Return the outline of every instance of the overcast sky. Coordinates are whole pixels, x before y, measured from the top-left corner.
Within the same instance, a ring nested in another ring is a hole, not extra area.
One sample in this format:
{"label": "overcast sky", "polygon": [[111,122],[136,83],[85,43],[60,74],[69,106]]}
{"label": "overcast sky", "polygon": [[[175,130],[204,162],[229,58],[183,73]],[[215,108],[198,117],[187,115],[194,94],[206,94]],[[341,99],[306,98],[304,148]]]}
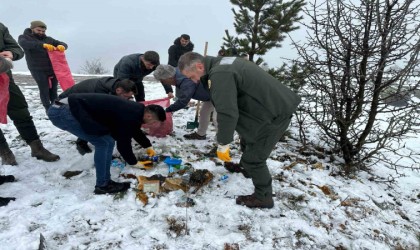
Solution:
{"label": "overcast sky", "polygon": [[[112,72],[114,66],[122,56],[134,53],[143,53],[148,50],[155,50],[160,54],[161,62],[166,64],[168,59],[168,49],[175,39],[184,33],[189,34],[195,46],[195,51],[203,54],[205,41],[208,41],[208,55],[216,55],[223,42],[224,30],[228,29],[231,34],[235,34],[233,24],[234,20],[230,0],[123,0],[118,1],[104,0],[74,0],[70,1],[34,0],[22,0],[8,1],[4,0],[1,4],[1,12],[0,21],[8,27],[11,34],[17,40],[19,35],[23,33],[24,29],[29,27],[31,20],[41,20],[47,24],[47,35],[67,43],[69,47],[66,54],[72,72],[78,73],[85,61],[97,58],[101,60],[106,69]],[[283,43],[283,48],[271,50],[264,58],[270,67],[280,66],[282,61],[279,57],[296,57],[288,40]],[[15,62],[15,71],[27,71],[25,58]],[[294,31],[291,35],[295,37],[303,36],[304,31]]]}

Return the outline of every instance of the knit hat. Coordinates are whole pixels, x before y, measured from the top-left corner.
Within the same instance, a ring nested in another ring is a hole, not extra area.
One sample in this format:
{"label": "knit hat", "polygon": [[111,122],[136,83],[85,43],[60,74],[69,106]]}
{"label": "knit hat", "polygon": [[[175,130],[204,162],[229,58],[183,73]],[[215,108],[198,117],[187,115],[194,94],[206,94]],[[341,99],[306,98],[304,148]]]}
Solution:
{"label": "knit hat", "polygon": [[153,73],[154,77],[158,80],[163,80],[168,79],[174,77],[176,70],[173,66],[169,65],[158,65]]}
{"label": "knit hat", "polygon": [[143,58],[144,60],[149,62],[156,66],[158,66],[160,63],[159,58],[159,54],[157,52],[153,51],[146,51],[143,56]]}
{"label": "knit hat", "polygon": [[47,29],[47,25],[43,22],[38,20],[34,21],[32,21],[30,27],[30,29],[35,29],[33,28],[39,27]]}

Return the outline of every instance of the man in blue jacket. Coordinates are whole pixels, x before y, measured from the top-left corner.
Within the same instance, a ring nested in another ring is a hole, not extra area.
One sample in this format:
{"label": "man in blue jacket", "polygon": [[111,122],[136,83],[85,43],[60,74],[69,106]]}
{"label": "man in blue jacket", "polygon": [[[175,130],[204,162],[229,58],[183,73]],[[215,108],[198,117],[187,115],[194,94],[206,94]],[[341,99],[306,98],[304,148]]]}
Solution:
{"label": "man in blue jacket", "polygon": [[57,97],[57,88],[58,82],[53,69],[48,53],[50,51],[58,50],[64,52],[68,47],[66,43],[56,40],[50,36],[46,36],[47,25],[41,21],[32,21],[30,27],[30,28],[25,29],[23,34],[18,37],[18,42],[23,49],[24,50],[28,68],[30,71],[32,76],[37,83],[39,90],[41,102],[47,111],[52,103]]}
{"label": "man in blue jacket", "polygon": [[201,107],[199,119],[199,125],[197,131],[183,136],[187,139],[206,140],[206,132],[210,122],[210,116],[213,111],[213,121],[217,129],[216,111],[214,111],[214,107],[210,100],[210,93],[201,83],[197,84],[182,74],[177,67],[176,69],[170,65],[159,65],[153,73],[155,78],[165,85],[170,86],[175,86],[177,90],[180,94],[176,101],[167,108],[166,107],[166,112],[175,112],[187,106],[191,99],[194,99],[203,102]]}
{"label": "man in blue jacket", "polygon": [[[137,160],[132,150],[131,140],[138,131],[142,123],[152,123],[158,121],[164,121],[166,117],[164,109],[160,106],[156,105],[149,105],[145,107],[143,104],[126,100],[116,96],[100,94],[72,94],[68,97],[55,102],[48,111],[48,115],[51,121],[54,125],[75,135],[82,139],[91,142],[95,147],[94,159],[96,171],[96,184],[94,192],[96,194],[114,193],[124,191],[129,188],[129,183],[118,183],[111,180],[110,173],[110,169],[113,149],[116,141],[118,151],[127,163],[131,165],[137,164]],[[143,133],[143,147],[151,146],[150,142],[147,137]]]}

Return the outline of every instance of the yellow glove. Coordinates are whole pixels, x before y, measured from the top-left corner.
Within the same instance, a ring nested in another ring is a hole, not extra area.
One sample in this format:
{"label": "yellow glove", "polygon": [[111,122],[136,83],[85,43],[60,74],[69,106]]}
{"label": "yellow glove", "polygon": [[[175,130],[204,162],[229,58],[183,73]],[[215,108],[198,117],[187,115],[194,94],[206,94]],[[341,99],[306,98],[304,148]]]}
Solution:
{"label": "yellow glove", "polygon": [[147,155],[151,157],[156,155],[156,153],[153,148],[154,147],[148,147],[146,150]]}
{"label": "yellow glove", "polygon": [[135,165],[131,165],[131,167],[142,169],[148,169],[153,168],[153,162],[151,161],[138,161]]}
{"label": "yellow glove", "polygon": [[218,145],[217,152],[217,157],[221,160],[225,162],[229,162],[231,161],[230,152],[230,148],[228,144],[226,145]]}
{"label": "yellow glove", "polygon": [[65,51],[65,47],[63,45],[59,45],[56,47],[60,52],[64,52]]}
{"label": "yellow glove", "polygon": [[43,43],[43,48],[47,49],[49,51],[54,51],[54,46],[50,44],[45,43],[44,45]]}

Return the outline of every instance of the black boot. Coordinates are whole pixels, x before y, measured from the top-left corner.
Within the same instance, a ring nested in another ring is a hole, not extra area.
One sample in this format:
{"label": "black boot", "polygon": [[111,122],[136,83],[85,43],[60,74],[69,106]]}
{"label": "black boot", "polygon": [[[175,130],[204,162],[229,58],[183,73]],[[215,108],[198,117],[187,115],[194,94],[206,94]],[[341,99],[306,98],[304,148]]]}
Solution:
{"label": "black boot", "polygon": [[59,156],[52,153],[46,149],[45,149],[43,145],[39,139],[38,139],[29,143],[29,145],[31,148],[31,156],[44,161],[49,162],[53,162],[59,160],[60,158]]}
{"label": "black boot", "polygon": [[0,197],[0,207],[3,206],[9,205],[7,204],[11,201],[13,201],[16,199],[13,197]]}
{"label": "black boot", "polygon": [[119,183],[114,181],[110,180],[106,186],[102,187],[95,186],[94,194],[102,194],[113,193],[122,192],[128,190],[130,187],[130,183],[128,182]]}
{"label": "black boot", "polygon": [[13,153],[10,149],[7,143],[3,143],[1,144],[0,145],[0,156],[2,159],[2,165],[17,165],[17,163],[15,157]]}
{"label": "black boot", "polygon": [[10,182],[14,182],[15,181],[15,177],[12,175],[0,175],[0,185],[4,183]]}
{"label": "black boot", "polygon": [[78,151],[81,155],[83,155],[87,153],[91,153],[92,151],[90,147],[88,146],[88,142],[79,138],[78,138],[76,142],[76,147]]}

